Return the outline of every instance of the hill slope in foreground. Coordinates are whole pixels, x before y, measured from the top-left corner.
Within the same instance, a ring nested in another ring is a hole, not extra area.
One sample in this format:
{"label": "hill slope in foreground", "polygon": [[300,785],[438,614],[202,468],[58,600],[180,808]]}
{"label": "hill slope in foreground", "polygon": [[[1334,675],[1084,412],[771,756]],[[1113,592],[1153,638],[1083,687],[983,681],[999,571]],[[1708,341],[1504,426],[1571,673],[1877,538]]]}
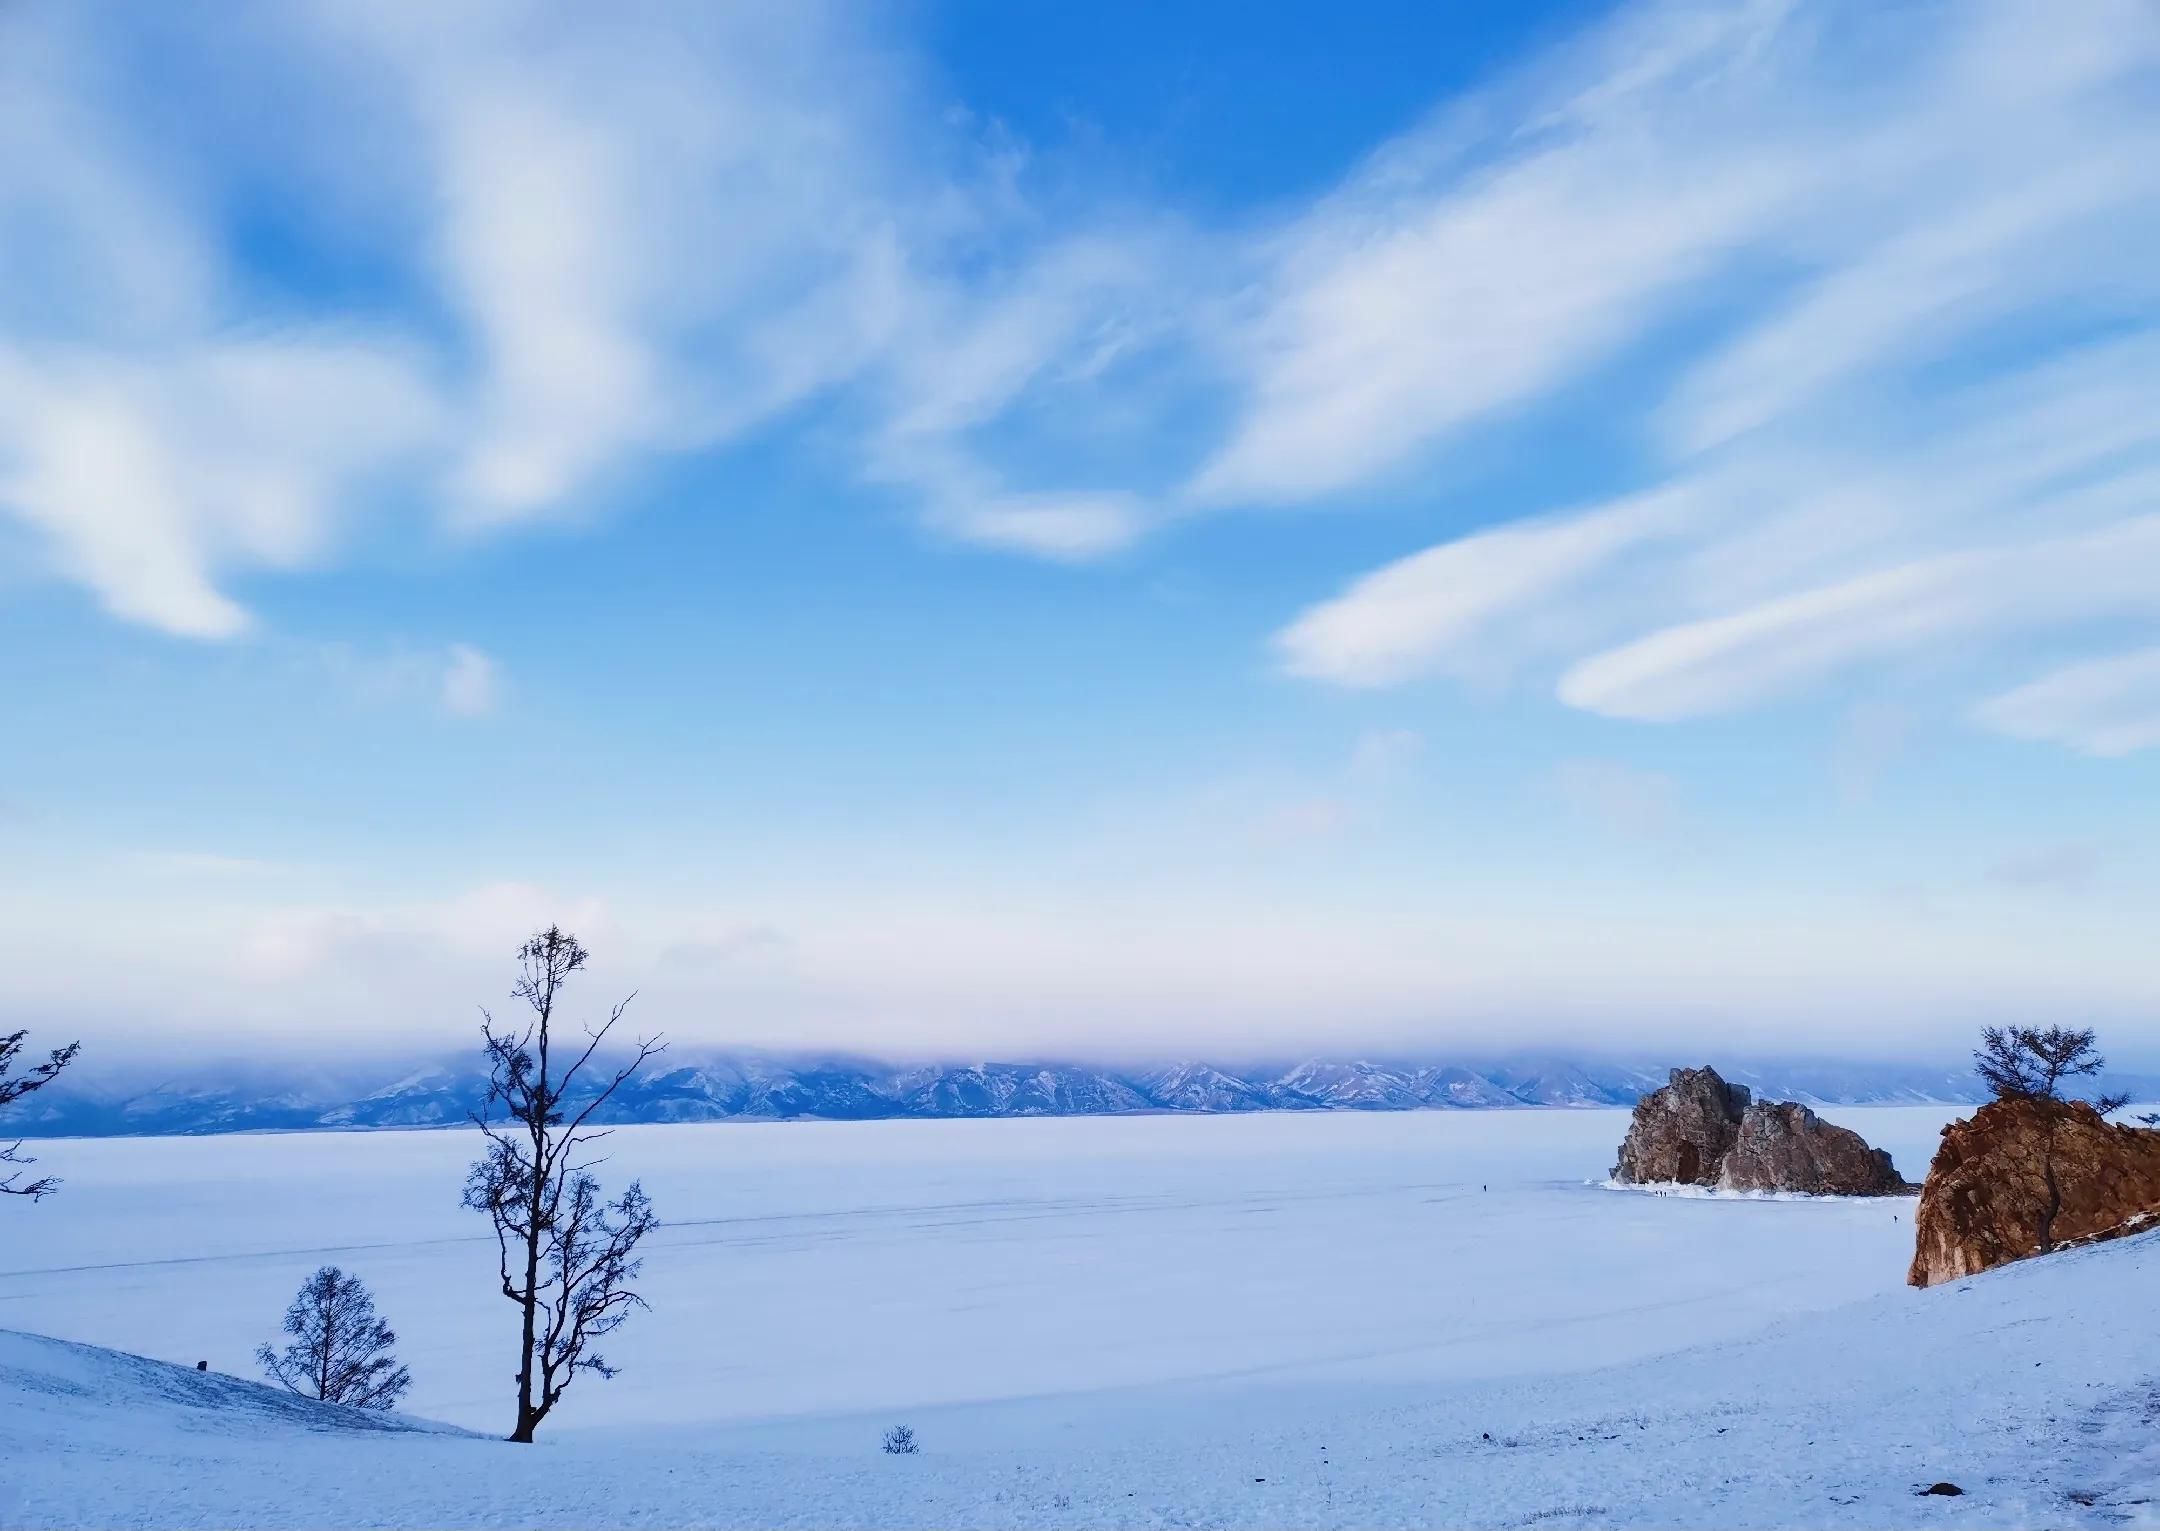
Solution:
{"label": "hill slope in foreground", "polygon": [[[375,1418],[299,1404],[265,1388],[114,1352],[0,1330],[0,1523],[15,1527],[106,1526],[1157,1526],[1162,1525],[2057,1526],[2147,1521],[2160,1494],[2160,1329],[2149,1322],[2150,1296],[2160,1278],[2160,1234],[2039,1259],[1928,1292],[1899,1292],[1777,1324],[1748,1339],[1588,1372],[1453,1386],[1242,1381],[916,1412],[920,1456],[881,1455],[877,1419],[832,1419],[677,1432],[566,1431],[529,1449],[403,1418]],[[1962,1497],[1921,1496],[1938,1479],[1959,1484]]]}

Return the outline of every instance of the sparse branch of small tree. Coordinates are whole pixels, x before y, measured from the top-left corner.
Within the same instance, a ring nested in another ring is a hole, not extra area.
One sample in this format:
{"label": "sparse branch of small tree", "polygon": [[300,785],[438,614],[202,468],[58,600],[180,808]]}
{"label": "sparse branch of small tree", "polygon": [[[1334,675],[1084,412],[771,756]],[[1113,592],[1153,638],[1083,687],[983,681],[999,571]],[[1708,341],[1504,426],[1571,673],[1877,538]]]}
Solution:
{"label": "sparse branch of small tree", "polygon": [[469,1172],[462,1199],[467,1207],[489,1214],[497,1235],[499,1289],[521,1311],[517,1417],[510,1439],[526,1443],[580,1372],[612,1377],[614,1369],[593,1345],[645,1304],[631,1287],[642,1266],[635,1249],[658,1222],[648,1198],[635,1180],[614,1200],[605,1199],[592,1172],[600,1162],[579,1152],[609,1134],[590,1125],[613,1094],[663,1047],[658,1038],[638,1038],[623,1062],[580,1081],[623,1016],[633,995],[614,1006],[605,1021],[557,1054],[557,1008],[566,982],[586,966],[590,955],[573,936],[552,926],[521,946],[515,996],[531,1013],[517,1025],[501,1025],[483,1009],[483,1045],[490,1064],[490,1089],[475,1122],[486,1138],[483,1154]]}
{"label": "sparse branch of small tree", "polygon": [[[1976,1071],[1998,1099],[2062,1099],[2062,1084],[2069,1079],[2097,1075],[2105,1068],[2105,1059],[2098,1053],[2093,1029],[2052,1026],[2046,1029],[1988,1026],[1983,1031],[1981,1048],[1974,1053]],[[2118,1100],[2112,1110],[2126,1102]]]}
{"label": "sparse branch of small tree", "polygon": [[392,1354],[397,1336],[375,1311],[372,1296],[358,1279],[333,1266],[324,1266],[305,1282],[283,1318],[282,1331],[292,1338],[281,1353],[265,1342],[255,1354],[266,1375],[298,1395],[362,1409],[391,1409],[410,1384],[409,1372]]}
{"label": "sparse branch of small tree", "polygon": [[[0,1037],[0,1110],[50,1084],[78,1056],[80,1045],[79,1041],[51,1051],[45,1061],[23,1069],[17,1064],[28,1032],[20,1029]],[[58,1189],[61,1181],[48,1175],[24,1181],[23,1176],[37,1160],[24,1153],[21,1140],[0,1144],[0,1166],[13,1166],[0,1176],[0,1194],[23,1196],[35,1202]]]}

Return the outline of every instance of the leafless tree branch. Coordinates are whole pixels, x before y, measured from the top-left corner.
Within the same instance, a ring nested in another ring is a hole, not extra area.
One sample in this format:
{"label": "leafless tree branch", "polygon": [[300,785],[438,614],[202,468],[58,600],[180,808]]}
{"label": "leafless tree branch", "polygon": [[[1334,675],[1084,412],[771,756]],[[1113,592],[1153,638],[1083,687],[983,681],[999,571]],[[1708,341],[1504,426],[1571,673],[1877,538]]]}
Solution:
{"label": "leafless tree branch", "polygon": [[497,1233],[501,1290],[520,1309],[521,1335],[517,1419],[510,1440],[527,1442],[581,1371],[611,1377],[615,1370],[591,1344],[645,1305],[630,1286],[642,1269],[636,1246],[658,1224],[648,1198],[635,1180],[614,1200],[605,1200],[591,1171],[605,1159],[579,1160],[576,1150],[609,1135],[608,1129],[584,1130],[589,1122],[663,1045],[658,1038],[639,1039],[628,1062],[608,1070],[603,1084],[566,1116],[571,1089],[626,1011],[630,997],[615,1005],[604,1023],[584,1029],[585,1044],[559,1072],[553,1046],[557,1003],[566,982],[587,965],[588,953],[574,937],[553,926],[524,943],[514,993],[532,1013],[522,1033],[499,1027],[483,1009],[483,1047],[490,1064],[490,1089],[475,1119],[485,1136],[486,1148],[468,1173],[464,1205],[489,1215]]}
{"label": "leafless tree branch", "polygon": [[[17,1072],[18,1061],[27,1032],[21,1029],[0,1036],[0,1110],[50,1084],[79,1055],[79,1041],[51,1051],[45,1061]],[[50,1175],[24,1181],[25,1169],[38,1161],[23,1152],[21,1140],[0,1147],[0,1164],[19,1166],[0,1177],[0,1194],[24,1197],[35,1202],[57,1190],[61,1182]]]}

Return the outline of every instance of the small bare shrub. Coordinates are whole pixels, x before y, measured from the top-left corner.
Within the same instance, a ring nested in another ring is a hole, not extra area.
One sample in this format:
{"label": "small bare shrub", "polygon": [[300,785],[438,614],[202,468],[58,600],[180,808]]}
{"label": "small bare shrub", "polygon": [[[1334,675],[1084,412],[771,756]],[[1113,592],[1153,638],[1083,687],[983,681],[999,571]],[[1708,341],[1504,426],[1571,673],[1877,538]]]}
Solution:
{"label": "small bare shrub", "polygon": [[[409,1371],[394,1356],[395,1332],[377,1316],[371,1296],[363,1283],[334,1266],[324,1266],[305,1282],[284,1317],[282,1329],[292,1341],[280,1352],[267,1343],[259,1347],[256,1358],[268,1376],[298,1395],[362,1409],[390,1410],[410,1385]],[[207,1362],[198,1362],[198,1371],[207,1371]]]}

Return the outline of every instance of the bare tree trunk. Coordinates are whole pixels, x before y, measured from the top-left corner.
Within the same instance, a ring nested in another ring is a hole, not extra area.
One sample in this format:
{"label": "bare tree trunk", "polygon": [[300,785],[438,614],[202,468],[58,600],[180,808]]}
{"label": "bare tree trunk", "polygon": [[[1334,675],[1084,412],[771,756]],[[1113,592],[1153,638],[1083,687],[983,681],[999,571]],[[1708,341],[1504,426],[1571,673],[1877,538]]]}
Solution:
{"label": "bare tree trunk", "polygon": [[537,1092],[542,1108],[527,1128],[532,1141],[533,1176],[527,1205],[525,1278],[522,1289],[521,1350],[517,1420],[509,1441],[530,1444],[541,1415],[533,1407],[533,1357],[536,1328],[547,1163],[545,1126],[549,1101],[549,1033],[554,985],[551,972],[539,1005]]}
{"label": "bare tree trunk", "polygon": [[[509,1438],[512,1442],[531,1443],[538,1420],[532,1406],[532,1360],[535,1335],[539,1253],[538,1235],[528,1237],[525,1281],[523,1290],[521,1356],[517,1418],[515,1427]],[[538,1218],[537,1202],[533,1214]]]}
{"label": "bare tree trunk", "polygon": [[2051,1117],[2043,1138],[2043,1179],[2048,1196],[2039,1221],[2037,1232],[2038,1251],[2045,1254],[2053,1249],[2052,1226],[2061,1209],[2062,1197],[2056,1175],[2053,1154],[2055,1124]]}
{"label": "bare tree trunk", "polygon": [[316,1385],[316,1398],[327,1398],[331,1396],[331,1370],[338,1342],[334,1304],[326,1304],[323,1315],[323,1341],[318,1361]]}

